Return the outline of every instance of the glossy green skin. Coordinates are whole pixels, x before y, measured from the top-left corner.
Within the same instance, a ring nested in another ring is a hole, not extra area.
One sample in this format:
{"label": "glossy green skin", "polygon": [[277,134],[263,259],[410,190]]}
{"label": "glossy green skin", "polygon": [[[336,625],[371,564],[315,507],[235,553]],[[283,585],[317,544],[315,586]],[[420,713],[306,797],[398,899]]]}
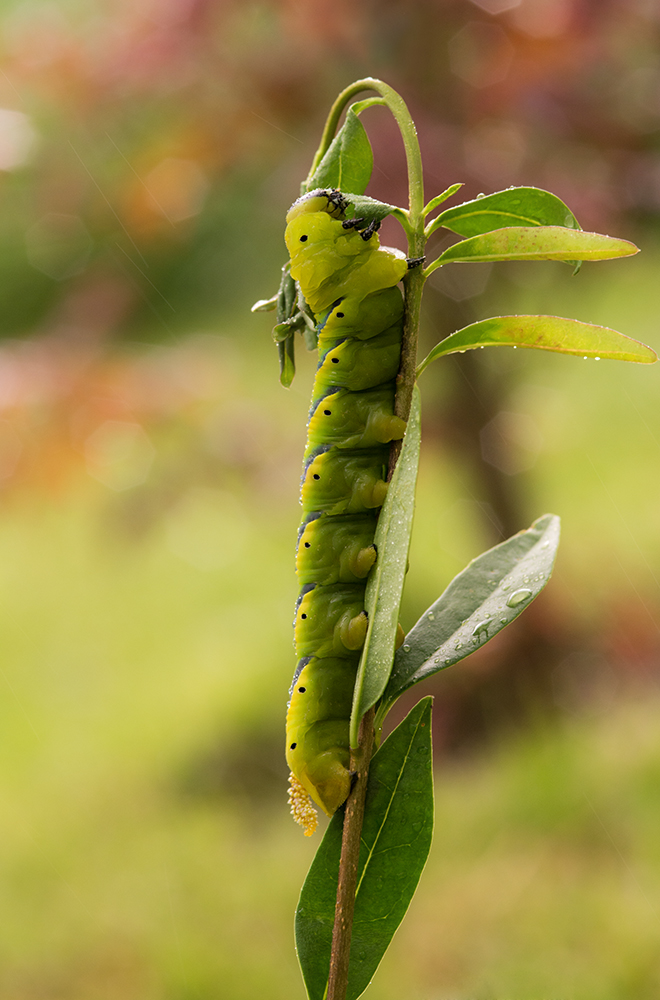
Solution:
{"label": "glossy green skin", "polygon": [[395,379],[399,369],[401,346],[401,328],[392,326],[379,335],[368,340],[349,339],[338,342],[319,337],[320,364],[316,376],[313,389],[313,401],[321,398],[329,387],[341,387],[356,391],[372,388]]}
{"label": "glossy green skin", "polygon": [[294,205],[288,214],[285,239],[291,258],[291,275],[299,284],[305,298],[315,315],[321,315],[339,299],[353,297],[359,300],[376,291],[394,287],[407,271],[406,257],[401,252],[393,249],[381,250],[377,235],[366,243],[355,229],[343,229],[340,222],[324,212],[304,211],[304,204],[299,203],[300,211]]}
{"label": "glossy green skin", "polygon": [[296,201],[287,216],[286,242],[291,256],[291,273],[318,320],[319,364],[315,378],[301,492],[303,524],[297,551],[297,572],[304,590],[295,614],[294,643],[302,668],[293,686],[287,717],[287,760],[292,771],[312,797],[330,816],[345,799],[350,789],[348,730],[356,672],[368,622],[364,608],[365,581],[376,555],[373,543],[377,513],[385,498],[389,442],[403,437],[405,423],[393,414],[395,383],[400,361],[403,303],[397,285],[407,270],[406,258],[398,251],[380,248],[377,235],[366,242],[355,229],[343,229],[337,203],[320,191]]}
{"label": "glossy green skin", "polygon": [[340,583],[362,583],[376,560],[376,550],[373,542],[376,520],[371,514],[339,517],[324,516],[314,519],[304,526],[297,546],[296,569],[299,580],[302,585],[314,583],[325,586]]}
{"label": "glossy green skin", "polygon": [[348,732],[353,690],[358,662],[357,655],[349,658],[312,659],[299,674],[293,690],[287,720],[287,762],[291,770],[307,789],[314,789],[314,798],[331,815],[347,797],[350,787]]}
{"label": "glossy green skin", "polygon": [[382,506],[387,488],[384,480],[389,450],[384,446],[379,448],[354,451],[335,449],[321,453],[311,460],[305,470],[302,483],[301,497],[304,510],[308,512],[320,511],[335,515],[345,513],[359,513]]}
{"label": "glossy green skin", "polygon": [[323,338],[332,338],[353,337],[363,340],[372,338],[392,326],[401,324],[403,313],[403,302],[398,288],[394,287],[368,295],[364,299],[344,298],[319,320],[318,329],[319,336]]}
{"label": "glossy green skin", "polygon": [[400,438],[405,430],[405,422],[393,414],[392,386],[386,385],[362,392],[352,392],[342,389],[323,397],[317,405],[309,421],[305,461],[320,447],[326,444],[334,445],[338,448],[372,448]]}
{"label": "glossy green skin", "polygon": [[[317,656],[322,657],[348,655],[361,647],[364,639],[364,623],[366,619],[363,600],[365,588],[359,584],[353,585],[340,584],[328,586],[318,586],[304,595],[298,607],[294,627],[294,642],[299,656]],[[351,642],[351,633],[355,633],[355,638]],[[362,616],[363,622],[355,621]]]}

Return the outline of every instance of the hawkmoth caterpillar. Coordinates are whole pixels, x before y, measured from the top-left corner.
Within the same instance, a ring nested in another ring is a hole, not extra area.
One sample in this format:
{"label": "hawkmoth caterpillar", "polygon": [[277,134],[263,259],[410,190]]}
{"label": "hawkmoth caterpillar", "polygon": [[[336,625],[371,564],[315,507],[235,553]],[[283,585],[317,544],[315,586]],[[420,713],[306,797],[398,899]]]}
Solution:
{"label": "hawkmoth caterpillar", "polygon": [[378,513],[387,492],[386,474],[390,441],[402,439],[406,423],[394,413],[395,381],[399,369],[403,326],[403,298],[397,286],[410,264],[399,250],[381,247],[376,232],[379,222],[347,217],[351,201],[339,191],[318,189],[299,198],[287,213],[285,239],[290,257],[290,272],[315,319],[319,356],[311,403],[301,491],[302,516],[295,564],[301,587],[294,624],[294,644],[298,659],[287,715],[287,761],[292,772],[290,800],[294,816],[311,834],[317,822],[308,795],[330,816],[347,799],[351,782],[349,767],[349,723],[355,678],[368,624],[364,603],[366,579],[378,556],[373,542]]}

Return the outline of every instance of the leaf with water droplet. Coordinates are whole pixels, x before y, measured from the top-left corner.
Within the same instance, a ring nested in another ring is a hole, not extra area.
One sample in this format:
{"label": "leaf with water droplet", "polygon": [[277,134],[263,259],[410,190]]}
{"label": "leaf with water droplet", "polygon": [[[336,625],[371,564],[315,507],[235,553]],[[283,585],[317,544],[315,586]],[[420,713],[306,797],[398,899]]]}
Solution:
{"label": "leaf with water droplet", "polygon": [[399,456],[378,521],[374,540],[378,553],[378,559],[368,579],[365,595],[365,603],[369,624],[356,679],[350,727],[350,746],[357,746],[359,724],[365,712],[379,700],[388,681],[393,663],[400,608],[412,528],[415,492],[421,436],[420,401],[419,390],[415,387],[410,415]]}
{"label": "leaf with water droplet", "polygon": [[484,620],[484,621],[477,623],[473,630],[472,635],[478,642],[484,634],[488,638],[488,632],[489,628],[492,623],[488,620]]}
{"label": "leaf with water droplet", "polygon": [[577,356],[600,357],[616,360],[650,364],[658,360],[655,352],[649,347],[612,329],[567,318],[545,315],[516,315],[489,318],[470,325],[453,333],[437,344],[417,368],[418,376],[432,362],[448,354],[459,353],[482,346],[508,346],[543,350]]}
{"label": "leaf with water droplet", "polygon": [[589,233],[557,226],[512,226],[486,232],[455,243],[450,246],[425,268],[425,275],[430,275],[437,267],[450,263],[468,262],[472,263],[508,260],[559,260],[573,265],[576,261],[613,259],[638,253],[638,248],[629,241],[614,238],[598,233]]}
{"label": "leaf with water droplet", "polygon": [[[375,753],[370,767],[358,867],[358,880],[351,946],[347,1000],[356,1000],[367,987],[410,903],[430,849],[433,824],[433,796],[431,740],[431,698],[423,698]],[[339,809],[333,817],[315,857],[302,890],[296,914],[296,943],[300,962],[310,1000],[323,1000],[327,986],[344,813]]]}
{"label": "leaf with water droplet", "polygon": [[[437,671],[460,661],[476,648],[469,638],[479,626],[487,626],[486,642],[517,617],[546,584],[551,574],[559,538],[559,517],[545,514],[530,527],[478,557],[456,577],[444,592],[406,636],[407,650],[399,649],[395,656],[393,669],[377,716],[380,721],[401,693]],[[528,586],[529,598],[513,608],[508,618],[499,617],[506,603],[507,591],[518,592],[525,576],[534,579]],[[490,586],[495,575],[495,590]]]}
{"label": "leaf with water droplet", "polygon": [[[529,600],[532,596],[532,591],[527,588],[521,588],[511,594],[507,601],[507,606],[512,607],[516,607],[520,604]],[[526,578],[524,582],[527,582]]]}
{"label": "leaf with water droplet", "polygon": [[580,229],[579,223],[573,214],[557,196],[545,190],[528,186],[506,188],[488,195],[480,194],[473,199],[445,210],[428,226],[428,235],[440,227],[444,227],[465,237],[473,236],[506,227],[521,226],[558,226],[576,230]]}

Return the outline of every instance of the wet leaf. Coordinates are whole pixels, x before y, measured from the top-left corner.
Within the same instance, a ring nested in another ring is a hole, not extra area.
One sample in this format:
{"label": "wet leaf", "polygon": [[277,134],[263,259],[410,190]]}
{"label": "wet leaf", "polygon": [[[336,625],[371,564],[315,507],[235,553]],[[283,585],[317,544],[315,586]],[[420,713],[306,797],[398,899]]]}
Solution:
{"label": "wet leaf", "polygon": [[434,220],[429,229],[429,234],[439,228],[444,227],[464,237],[470,237],[506,227],[537,226],[555,226],[581,230],[577,219],[561,199],[549,192],[539,188],[522,186],[511,188],[472,200],[445,210]]}
{"label": "wet leaf", "polygon": [[[418,883],[430,849],[433,825],[433,805],[431,727],[431,698],[425,698],[416,705],[375,754],[370,767],[358,870],[358,881],[351,946],[347,1000],[356,1000],[368,986],[395,932],[406,912]],[[343,810],[339,810],[333,818],[320,845],[302,889],[295,920],[297,952],[310,1000],[323,1000],[327,984],[342,836]]]}
{"label": "wet leaf", "polygon": [[379,699],[387,683],[392,667],[398,620],[411,536],[415,493],[421,435],[419,391],[415,387],[411,411],[401,450],[378,522],[374,541],[378,552],[377,562],[368,579],[365,596],[365,606],[369,619],[369,626],[356,680],[351,721],[351,745],[356,747],[360,721],[365,712]]}
{"label": "wet leaf", "polygon": [[566,261],[610,259],[635,254],[639,249],[631,242],[595,233],[591,233],[555,226],[518,227],[511,226],[484,233],[456,243],[443,252],[426,270],[426,274],[432,273],[438,266],[452,262],[483,262],[509,260],[555,260]]}
{"label": "wet leaf", "polygon": [[612,329],[571,319],[552,316],[505,316],[490,318],[470,325],[452,334],[438,344],[420,364],[417,370],[418,376],[433,361],[445,355],[486,346],[512,346],[538,349],[590,358],[618,360],[641,363],[654,363],[657,359],[655,352],[647,346]]}
{"label": "wet leaf", "polygon": [[559,539],[560,523],[558,516],[547,514],[535,521],[531,527],[477,557],[452,581],[442,595],[427,610],[406,637],[403,645],[396,653],[393,670],[383,699],[383,708],[378,711],[380,720],[388,707],[408,688],[439,671],[460,661],[517,618],[546,585],[552,572]]}

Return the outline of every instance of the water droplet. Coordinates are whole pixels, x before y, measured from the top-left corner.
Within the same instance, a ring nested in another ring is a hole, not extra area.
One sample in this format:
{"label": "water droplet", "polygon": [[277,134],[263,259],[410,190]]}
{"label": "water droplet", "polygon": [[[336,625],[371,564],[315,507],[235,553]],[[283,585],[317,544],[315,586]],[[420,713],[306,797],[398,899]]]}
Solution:
{"label": "water droplet", "polygon": [[517,349],[517,346],[515,345],[513,345],[513,349]]}
{"label": "water droplet", "polygon": [[439,657],[435,657],[433,660],[433,663],[438,664],[440,662]]}
{"label": "water droplet", "polygon": [[602,359],[599,357],[595,357],[594,359],[595,361],[599,361]]}
{"label": "water droplet", "polygon": [[501,589],[504,591],[506,591],[509,589],[510,585],[508,584],[503,584]]}
{"label": "water droplet", "polygon": [[403,650],[407,652],[410,651],[410,645],[408,644],[404,644],[402,648],[403,648]]}
{"label": "water droplet", "polygon": [[584,356],[583,358],[584,360],[588,360],[588,356]]}
{"label": "water droplet", "polygon": [[501,624],[506,624],[508,621],[509,620],[505,618],[501,618],[503,619],[500,619]]}
{"label": "water droplet", "polygon": [[481,192],[482,193],[477,194],[476,199],[481,199],[485,197],[485,193]]}
{"label": "water droplet", "polygon": [[488,630],[491,623],[487,620],[484,620],[476,625],[473,630],[472,634],[474,638],[478,641],[482,634],[483,633],[488,634]]}
{"label": "water droplet", "polygon": [[462,644],[460,641],[456,643],[454,648],[457,649],[461,648]]}
{"label": "water droplet", "polygon": [[532,591],[526,588],[522,588],[513,592],[507,602],[507,606],[514,607],[528,600],[532,595]]}
{"label": "water droplet", "polygon": [[429,612],[428,615],[428,619],[430,620],[434,620],[435,616],[433,612]]}

